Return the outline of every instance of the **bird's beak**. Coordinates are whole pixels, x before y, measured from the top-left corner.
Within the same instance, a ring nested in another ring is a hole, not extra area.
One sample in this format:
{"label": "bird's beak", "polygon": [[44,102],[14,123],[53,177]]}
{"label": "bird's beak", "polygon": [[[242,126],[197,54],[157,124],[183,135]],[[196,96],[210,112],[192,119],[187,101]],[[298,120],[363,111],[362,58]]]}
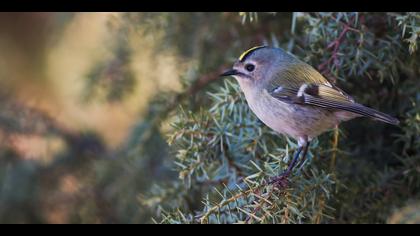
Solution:
{"label": "bird's beak", "polygon": [[225,72],[220,75],[222,77],[228,76],[237,75],[239,74],[237,70],[233,69],[231,69]]}

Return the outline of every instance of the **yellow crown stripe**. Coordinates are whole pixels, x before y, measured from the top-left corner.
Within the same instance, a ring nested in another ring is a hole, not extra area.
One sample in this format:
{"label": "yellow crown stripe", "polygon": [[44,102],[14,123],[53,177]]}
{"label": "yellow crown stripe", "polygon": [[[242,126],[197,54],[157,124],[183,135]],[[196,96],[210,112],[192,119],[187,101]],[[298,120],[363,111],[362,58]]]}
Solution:
{"label": "yellow crown stripe", "polygon": [[257,46],[252,48],[251,48],[242,53],[239,58],[239,61],[242,61],[245,56],[251,52],[257,49],[265,47],[266,46]]}

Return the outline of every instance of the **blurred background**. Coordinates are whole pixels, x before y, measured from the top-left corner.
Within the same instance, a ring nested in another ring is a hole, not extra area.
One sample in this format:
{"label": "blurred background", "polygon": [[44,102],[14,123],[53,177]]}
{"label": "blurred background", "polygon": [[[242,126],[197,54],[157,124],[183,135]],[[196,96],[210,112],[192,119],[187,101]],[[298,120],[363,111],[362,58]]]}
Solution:
{"label": "blurred background", "polygon": [[[217,86],[219,73],[230,65],[242,51],[256,45],[267,44],[282,46],[319,66],[326,55],[317,49],[328,45],[311,44],[303,35],[312,35],[309,27],[296,28],[296,14],[289,13],[33,13],[0,13],[0,223],[138,223],[151,222],[152,212],[140,204],[139,196],[147,192],[153,183],[178,178],[171,164],[171,151],[166,141],[178,105],[183,104],[192,109],[209,104],[205,98],[208,85]],[[375,140],[360,130],[345,134],[355,142],[346,144],[355,152],[370,157],[373,163],[390,150],[378,152],[373,147],[387,146],[392,150],[418,157],[418,113],[416,101],[420,99],[416,63],[396,68],[395,74],[406,73],[404,86],[411,89],[409,98],[397,98],[399,93],[390,93],[395,78],[385,69],[392,69],[387,63],[395,63],[397,52],[387,52],[379,60],[386,61],[379,67],[365,62],[370,59],[362,58],[361,67],[344,66],[349,76],[355,76],[360,69],[359,77],[368,71],[372,77],[358,89],[353,86],[360,83],[355,80],[340,84],[358,100],[399,116],[406,125],[406,131],[388,127],[380,131],[401,135],[403,144],[392,144],[395,136]],[[392,42],[386,34],[395,23],[386,21],[392,16],[382,16],[366,16],[366,44],[386,48],[370,40],[371,35]],[[402,28],[395,29],[395,33],[416,43],[418,38],[409,37],[409,28],[401,35]],[[408,43],[400,39],[398,47],[390,44],[389,49],[402,47],[408,56]],[[417,161],[413,168],[414,176],[419,172]],[[374,97],[381,93],[389,102]],[[387,164],[397,161],[389,156]],[[416,186],[409,194],[419,193]],[[417,186],[419,179],[414,177],[413,184]],[[384,162],[378,161],[378,166],[384,167]],[[343,49],[342,53],[356,54]],[[366,92],[376,95],[371,98]],[[410,116],[403,116],[410,110]],[[372,129],[380,127],[376,123]],[[354,130],[352,125],[347,130]]]}
{"label": "blurred background", "polygon": [[[166,140],[152,140],[151,150],[139,151],[143,130],[153,126],[145,122],[145,117],[153,113],[149,106],[150,100],[159,95],[180,92],[182,87],[180,77],[190,73],[189,78],[196,78],[202,70],[217,76],[221,68],[220,62],[229,46],[225,42],[237,31],[216,36],[211,32],[223,26],[219,24],[223,18],[232,18],[234,24],[240,27],[241,19],[237,13],[207,14],[203,13],[0,13],[0,154],[0,222],[26,223],[109,222],[140,222],[144,220],[138,208],[137,195],[152,179],[143,179],[159,167],[160,159],[166,157]],[[150,160],[141,155],[158,155]],[[203,65],[198,65],[201,60],[208,61]]]}
{"label": "blurred background", "polygon": [[[162,40],[163,29],[147,27],[148,22],[144,22],[144,26],[137,26],[144,20],[123,18],[129,16],[119,13],[0,13],[0,20],[0,118],[0,183],[0,222],[30,223],[103,222],[126,222],[119,217],[105,197],[106,186],[100,186],[98,174],[103,174],[117,185],[119,176],[127,175],[124,165],[130,165],[118,152],[130,139],[130,134],[134,126],[146,114],[150,98],[161,92],[181,89],[178,77],[187,64],[191,63],[189,58],[178,55],[175,45],[169,45],[157,52]],[[133,185],[132,207],[121,211],[136,211],[136,192],[143,183],[134,179],[128,184]],[[113,161],[121,165],[110,174],[105,174],[106,170],[97,172],[97,168],[109,168]],[[139,14],[131,17],[143,17]],[[166,17],[158,15],[152,17]]]}

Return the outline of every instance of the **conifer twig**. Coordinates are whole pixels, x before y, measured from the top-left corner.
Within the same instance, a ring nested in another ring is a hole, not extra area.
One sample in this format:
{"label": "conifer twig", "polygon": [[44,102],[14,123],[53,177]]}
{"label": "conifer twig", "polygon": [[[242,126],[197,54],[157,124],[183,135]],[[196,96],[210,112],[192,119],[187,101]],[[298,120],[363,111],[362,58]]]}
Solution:
{"label": "conifer twig", "polygon": [[[355,18],[356,17],[352,17],[351,22],[347,23],[340,21],[344,26],[343,30],[335,40],[328,44],[327,49],[327,50],[332,48],[332,53],[330,58],[326,61],[319,65],[318,68],[322,74],[327,75],[331,75],[331,71],[328,67],[332,62],[337,67],[339,66],[338,61],[338,52],[341,45],[345,38],[345,37],[349,31],[357,32],[361,32],[357,29],[354,28],[350,25],[354,22]],[[335,78],[334,81],[332,82],[335,82]],[[332,18],[335,19],[335,17]]]}
{"label": "conifer twig", "polygon": [[332,157],[330,167],[330,169],[334,172],[336,160],[337,150],[338,152],[338,145],[339,133],[338,124],[334,129],[333,139],[332,146]]}

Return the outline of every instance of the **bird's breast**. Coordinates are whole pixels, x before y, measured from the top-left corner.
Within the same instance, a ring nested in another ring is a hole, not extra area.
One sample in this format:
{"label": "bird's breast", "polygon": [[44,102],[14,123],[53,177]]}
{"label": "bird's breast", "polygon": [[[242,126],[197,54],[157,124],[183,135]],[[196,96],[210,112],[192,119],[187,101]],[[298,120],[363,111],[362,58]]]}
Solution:
{"label": "bird's breast", "polygon": [[315,137],[328,129],[333,128],[336,123],[337,125],[337,119],[330,112],[323,109],[307,106],[303,106],[296,104],[291,104],[283,102],[273,97],[265,90],[258,92],[249,90],[244,92],[247,101],[250,108],[262,122],[275,131],[289,136],[296,139],[303,136],[307,136],[311,138]]}

